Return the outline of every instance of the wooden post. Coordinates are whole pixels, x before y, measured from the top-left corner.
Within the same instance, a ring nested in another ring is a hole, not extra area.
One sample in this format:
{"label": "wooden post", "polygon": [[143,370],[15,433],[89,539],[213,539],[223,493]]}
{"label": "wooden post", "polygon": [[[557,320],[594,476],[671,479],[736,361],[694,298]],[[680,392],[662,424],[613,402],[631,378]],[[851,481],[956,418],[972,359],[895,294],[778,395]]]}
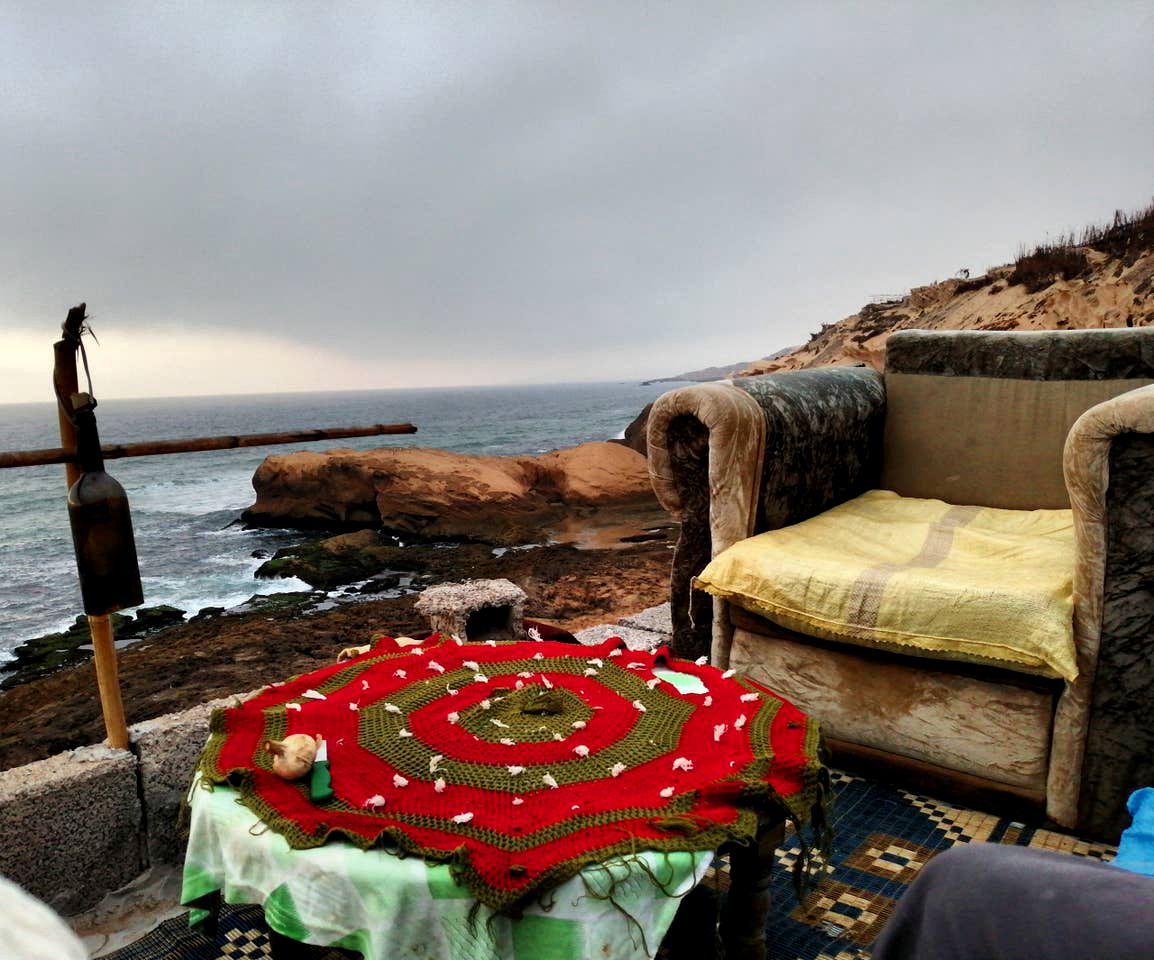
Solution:
{"label": "wooden post", "polygon": [[128,749],[129,740],[118,674],[118,664],[111,623],[109,615],[87,617],[92,640],[98,687],[108,744],[113,748]]}
{"label": "wooden post", "polygon": [[[109,615],[88,616],[100,699],[108,743],[112,748],[127,749],[129,741],[118,675],[117,659]],[[54,362],[53,381],[58,403],[58,414],[61,448],[75,453],[76,435],[70,416],[72,396],[79,392],[76,364],[76,352],[87,306],[83,303],[70,309],[63,326],[64,338],[54,344]],[[79,465],[73,460],[65,463],[67,490],[71,488],[81,474]]]}

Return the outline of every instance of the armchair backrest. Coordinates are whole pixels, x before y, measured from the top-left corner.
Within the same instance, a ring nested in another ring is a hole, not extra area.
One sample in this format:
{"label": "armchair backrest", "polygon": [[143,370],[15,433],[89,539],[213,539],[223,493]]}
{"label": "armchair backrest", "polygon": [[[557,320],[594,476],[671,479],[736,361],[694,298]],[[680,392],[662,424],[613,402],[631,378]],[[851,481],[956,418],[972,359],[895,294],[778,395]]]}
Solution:
{"label": "armchair backrest", "polygon": [[1022,509],[1065,508],[1069,506],[1062,470],[1062,449],[1073,422],[1090,407],[1136,387],[1154,383],[1154,328],[1024,332],[903,330],[888,338],[885,374],[886,418],[881,486],[905,496],[942,499],[950,503]]}

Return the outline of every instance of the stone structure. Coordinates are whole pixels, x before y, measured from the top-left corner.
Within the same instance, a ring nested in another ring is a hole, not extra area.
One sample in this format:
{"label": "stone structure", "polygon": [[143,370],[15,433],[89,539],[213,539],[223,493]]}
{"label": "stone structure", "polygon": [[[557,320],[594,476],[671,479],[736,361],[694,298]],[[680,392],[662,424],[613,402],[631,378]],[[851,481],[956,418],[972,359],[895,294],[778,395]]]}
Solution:
{"label": "stone structure", "polygon": [[517,640],[525,638],[523,623],[526,592],[507,579],[484,579],[434,586],[425,590],[416,602],[416,610],[428,620],[432,630],[457,637],[463,641],[476,642],[490,639],[503,640]]}

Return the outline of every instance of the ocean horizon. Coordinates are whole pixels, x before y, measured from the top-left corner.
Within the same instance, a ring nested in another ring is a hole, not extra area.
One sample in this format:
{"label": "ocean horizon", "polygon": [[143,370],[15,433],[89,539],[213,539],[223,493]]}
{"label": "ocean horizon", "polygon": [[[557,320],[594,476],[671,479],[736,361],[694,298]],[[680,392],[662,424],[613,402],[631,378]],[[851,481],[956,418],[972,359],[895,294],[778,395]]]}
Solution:
{"label": "ocean horizon", "polygon": [[[253,502],[252,475],[266,456],[298,450],[393,447],[431,447],[472,454],[534,455],[591,441],[618,438],[646,404],[670,388],[670,384],[628,382],[503,386],[434,387],[100,400],[96,415],[104,444],[408,422],[417,425],[418,433],[111,460],[106,467],[126,488],[132,511],[146,605],[170,604],[192,614],[205,607],[236,606],[253,595],[307,589],[300,580],[255,580],[253,574],[263,555],[304,538],[299,530],[245,529],[239,522],[241,512]],[[82,611],[67,515],[63,468],[58,465],[0,470],[0,500],[6,508],[0,522],[0,553],[4,558],[4,582],[0,589],[0,665],[23,640],[67,628]],[[0,403],[0,451],[59,447],[54,402]]]}

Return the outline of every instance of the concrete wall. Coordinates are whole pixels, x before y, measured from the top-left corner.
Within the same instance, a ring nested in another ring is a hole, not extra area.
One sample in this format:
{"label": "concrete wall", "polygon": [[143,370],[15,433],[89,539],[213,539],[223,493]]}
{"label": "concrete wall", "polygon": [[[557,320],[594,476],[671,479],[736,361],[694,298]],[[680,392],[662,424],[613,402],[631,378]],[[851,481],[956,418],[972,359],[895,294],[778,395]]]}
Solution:
{"label": "concrete wall", "polygon": [[183,864],[186,838],[183,808],[193,770],[208,734],[209,717],[214,709],[238,704],[249,695],[212,701],[179,713],[171,714],[137,724],[129,730],[138,762],[140,796],[146,828],[146,854],[149,865]]}
{"label": "concrete wall", "polygon": [[0,872],[63,914],[72,915],[92,907],[108,893],[121,888],[152,864],[181,864],[184,853],[182,805],[201,748],[207,736],[212,709],[237,704],[251,694],[205,703],[189,710],[147,721],[130,728],[132,750],[114,750],[104,746],[84,747],[0,773]]}
{"label": "concrete wall", "polygon": [[76,913],[99,901],[104,894],[128,883],[144,869],[142,810],[138,797],[137,760],[131,752],[98,746],[82,748],[0,773],[0,872],[65,915]]}

